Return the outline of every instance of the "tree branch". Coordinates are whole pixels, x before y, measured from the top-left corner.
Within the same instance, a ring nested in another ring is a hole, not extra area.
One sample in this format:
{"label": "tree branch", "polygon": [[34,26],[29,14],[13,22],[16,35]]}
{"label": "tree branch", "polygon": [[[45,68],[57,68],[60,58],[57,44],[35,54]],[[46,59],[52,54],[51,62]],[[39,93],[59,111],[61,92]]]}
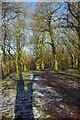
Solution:
{"label": "tree branch", "polygon": [[51,15],[62,7],[63,4],[62,3],[59,7],[52,11],[50,11],[50,13]]}
{"label": "tree branch", "polygon": [[73,17],[77,20],[77,18],[73,13],[71,9],[71,6],[69,2],[66,2],[68,6],[70,12]]}
{"label": "tree branch", "polygon": [[73,24],[74,23],[70,21],[66,18],[58,18],[60,21],[60,19],[65,20],[73,26],[71,27],[77,28],[75,29],[79,29]]}

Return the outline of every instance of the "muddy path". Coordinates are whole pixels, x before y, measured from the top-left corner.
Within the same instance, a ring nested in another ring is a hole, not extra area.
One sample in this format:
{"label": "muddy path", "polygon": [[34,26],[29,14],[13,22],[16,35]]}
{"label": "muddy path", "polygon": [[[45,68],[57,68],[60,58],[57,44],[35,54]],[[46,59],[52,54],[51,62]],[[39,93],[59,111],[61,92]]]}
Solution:
{"label": "muddy path", "polygon": [[41,94],[43,95],[42,97],[42,101],[44,101],[45,107],[43,111],[48,115],[49,119],[57,120],[58,119],[72,119],[72,120],[76,119],[80,119],[80,111],[79,113],[80,107],[80,101],[79,103],[80,96],[79,81],[79,77],[78,77],[71,75],[60,73],[53,72],[47,71],[45,71],[42,73],[36,75],[40,78],[34,83],[36,84],[34,88],[38,89]]}
{"label": "muddy path", "polygon": [[80,111],[79,113],[80,107],[80,101],[79,103],[80,95],[80,85],[79,78],[80,77],[67,74],[56,72],[51,71],[47,70],[47,71],[38,72],[34,72],[30,74],[26,74],[21,77],[23,77],[23,81],[17,80],[17,82],[13,80],[10,80],[10,78],[4,79],[6,80],[2,80],[2,98],[3,102],[2,107],[2,120],[17,120],[18,118],[22,120],[64,120],[79,120],[80,118]]}

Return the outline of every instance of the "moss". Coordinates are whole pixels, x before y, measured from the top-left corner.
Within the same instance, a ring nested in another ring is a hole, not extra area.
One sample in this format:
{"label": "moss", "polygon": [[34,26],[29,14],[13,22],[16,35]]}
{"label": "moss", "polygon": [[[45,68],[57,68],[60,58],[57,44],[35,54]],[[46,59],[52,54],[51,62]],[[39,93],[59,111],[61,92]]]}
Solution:
{"label": "moss", "polygon": [[41,69],[42,70],[44,70],[44,64],[42,60]]}
{"label": "moss", "polygon": [[36,69],[39,70],[40,70],[40,68],[39,64],[36,64]]}
{"label": "moss", "polygon": [[54,71],[58,71],[58,65],[57,60],[55,60]]}
{"label": "moss", "polygon": [[39,60],[37,60],[36,65],[36,69],[39,70],[40,70]]}

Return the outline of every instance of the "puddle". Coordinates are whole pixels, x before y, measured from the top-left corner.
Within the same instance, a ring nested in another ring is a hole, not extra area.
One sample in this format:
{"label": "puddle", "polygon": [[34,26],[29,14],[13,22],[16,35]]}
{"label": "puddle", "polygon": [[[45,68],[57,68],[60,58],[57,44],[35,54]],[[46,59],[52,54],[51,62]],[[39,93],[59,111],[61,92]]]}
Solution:
{"label": "puddle", "polygon": [[42,94],[46,97],[50,97],[51,96],[50,93],[43,92],[45,93]]}
{"label": "puddle", "polygon": [[53,103],[54,102],[58,102],[62,101],[62,98],[52,98]]}
{"label": "puddle", "polygon": [[26,76],[24,77],[27,78],[31,80],[39,80],[39,77],[37,75],[36,78],[34,74],[29,74]]}
{"label": "puddle", "polygon": [[39,91],[43,92],[41,91],[45,88],[40,87],[37,83],[33,83],[33,90]]}
{"label": "puddle", "polygon": [[[46,83],[48,84],[44,84],[47,82],[43,80],[45,79],[40,78],[40,77],[33,74],[28,74],[30,75],[23,76],[25,77],[29,79],[30,79],[28,82],[27,80],[27,84],[31,80],[34,80],[33,83],[32,90],[33,88],[32,98],[33,96],[33,111],[35,120],[39,119],[42,120],[44,118],[48,118],[48,120],[49,120],[50,117],[52,117],[56,116],[56,112],[58,112],[58,114],[63,114],[63,111],[68,108],[66,108],[64,103],[62,101],[63,99],[60,93],[59,94],[59,90],[54,87],[48,85],[50,84]],[[16,92],[16,84],[12,83],[14,82],[8,81],[3,81],[3,106],[2,110],[3,116],[7,117],[4,119],[7,120],[5,119],[9,117],[8,116],[12,119],[9,120],[13,120],[13,119],[15,115],[14,110],[15,106]],[[26,82],[26,80],[24,80],[25,88],[26,92],[28,90]],[[51,83],[54,84],[56,83]],[[1,93],[0,96],[1,98]],[[29,98],[28,99],[30,102]],[[30,98],[31,100],[31,97]],[[46,112],[48,113],[45,113]]]}
{"label": "puddle", "polygon": [[34,80],[39,80],[39,77],[35,77]]}
{"label": "puddle", "polygon": [[[43,101],[44,101],[45,104],[52,102],[50,103],[54,102],[52,103],[57,102],[58,102],[62,101],[62,98],[47,98],[45,97]],[[50,97],[50,94],[49,95]],[[48,97],[48,96],[47,95],[47,97]]]}
{"label": "puddle", "polygon": [[[55,91],[51,88],[53,87],[48,86],[44,87],[39,86],[37,83],[34,83],[33,86],[34,94],[36,94],[46,97],[46,100],[48,97],[51,101],[52,102],[57,102],[62,101],[62,98],[58,95],[57,91],[55,94]],[[56,98],[56,96],[57,96],[57,97]]]}

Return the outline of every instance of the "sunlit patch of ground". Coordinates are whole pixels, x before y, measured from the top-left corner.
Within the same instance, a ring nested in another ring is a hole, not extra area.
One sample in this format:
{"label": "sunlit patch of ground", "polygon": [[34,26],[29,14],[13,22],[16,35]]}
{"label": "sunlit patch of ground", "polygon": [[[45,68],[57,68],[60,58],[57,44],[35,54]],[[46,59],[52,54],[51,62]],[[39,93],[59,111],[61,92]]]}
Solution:
{"label": "sunlit patch of ground", "polygon": [[16,87],[14,82],[9,80],[10,79],[6,80],[6,79],[2,81],[2,120],[9,120],[14,118],[15,114],[14,115],[14,111],[15,101],[14,103],[16,95],[15,87]]}
{"label": "sunlit patch of ground", "polygon": [[[80,114],[79,110],[80,106],[79,101],[80,97],[79,84],[79,79],[76,77],[71,75],[71,76],[65,74],[53,72],[45,71],[44,72],[27,74],[28,75],[24,74],[23,76],[24,82],[24,88],[26,92],[28,90],[27,85],[32,80],[33,80],[32,91],[33,91],[32,98],[33,108],[33,112],[35,120],[52,120],[67,119],[71,119],[73,120],[78,119],[80,118]],[[2,116],[2,120],[13,120],[15,116],[15,112],[14,111],[15,107],[16,95],[16,81],[12,80],[9,79],[9,77],[6,79],[2,80]],[[32,93],[29,90],[28,95]],[[18,77],[15,78],[18,80]],[[30,102],[29,99],[28,102]],[[34,77],[34,81],[33,79]],[[27,97],[27,94],[26,95]]]}
{"label": "sunlit patch of ground", "polygon": [[[39,73],[40,79],[35,82],[37,83],[34,83],[33,88],[34,88],[36,92],[35,91],[35,96],[39,97],[41,100],[40,99],[41,103],[42,101],[41,105],[39,101],[40,106],[41,106],[42,103],[43,103],[43,113],[47,114],[50,120],[51,119],[53,118],[54,120],[57,119],[78,119],[80,118],[79,114],[80,116],[79,107],[80,109],[79,102],[79,94],[80,96],[79,89],[79,79],[73,76],[69,76],[64,74],[63,76],[63,74],[59,74],[55,72],[50,73],[49,71],[49,75],[47,72],[40,74]],[[46,115],[43,115],[43,119],[44,117]],[[38,102],[38,101],[36,98],[37,102]],[[39,109],[39,106],[38,107]]]}

